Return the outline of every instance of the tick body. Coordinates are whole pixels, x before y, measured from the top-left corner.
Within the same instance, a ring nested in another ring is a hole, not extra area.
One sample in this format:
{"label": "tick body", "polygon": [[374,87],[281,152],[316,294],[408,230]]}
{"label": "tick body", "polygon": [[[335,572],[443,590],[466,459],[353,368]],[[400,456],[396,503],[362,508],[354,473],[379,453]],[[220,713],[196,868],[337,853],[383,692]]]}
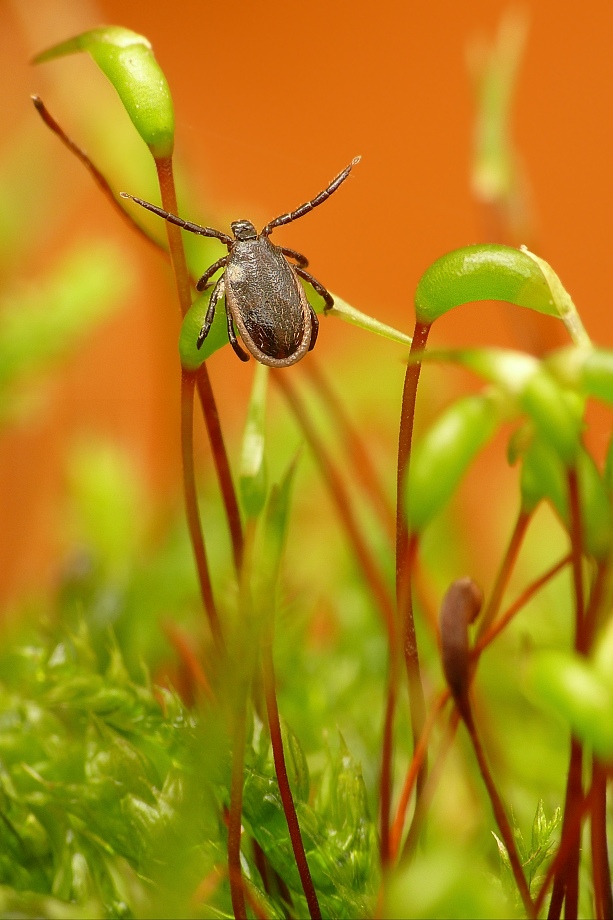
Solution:
{"label": "tick body", "polygon": [[122,193],[122,197],[128,198],[168,221],[190,232],[219,239],[228,249],[228,254],[210,266],[197,283],[197,290],[202,291],[209,287],[212,278],[222,267],[225,271],[214,284],[205,319],[197,339],[197,348],[201,347],[210,330],[219,300],[224,297],[229,341],[240,359],[246,361],[250,358],[237,341],[235,328],[245,348],[260,363],[274,367],[288,367],[302,359],[315,345],[319,327],[317,316],[307,300],[300,278],[309,282],[324,301],[324,311],[331,309],[334,302],[328,291],[305,269],[308,263],[306,258],[293,250],[273,244],[268,237],[274,228],[294,221],[325,201],[345,180],[360,158],[356,157],[318,196],[293,211],[275,218],[258,233],[252,223],[244,219],[231,223],[233,237],[214,229],[194,224],[141,199]]}

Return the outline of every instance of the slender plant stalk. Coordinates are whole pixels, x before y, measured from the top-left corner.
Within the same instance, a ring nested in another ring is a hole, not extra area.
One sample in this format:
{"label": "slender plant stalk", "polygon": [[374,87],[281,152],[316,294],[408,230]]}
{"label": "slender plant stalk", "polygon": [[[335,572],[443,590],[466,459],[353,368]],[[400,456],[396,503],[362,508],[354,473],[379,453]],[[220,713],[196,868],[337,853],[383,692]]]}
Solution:
{"label": "slender plant stalk", "polygon": [[45,124],[61,141],[67,148],[86,168],[103,194],[109,201],[122,218],[134,229],[168,258],[169,254],[161,240],[151,235],[147,228],[134,218],[131,212],[125,209],[122,199],[116,196],[106,178],[84,150],[71,138],[67,134],[49,112],[41,98],[34,93],[31,98],[37,111]]}
{"label": "slender plant stalk", "polygon": [[535,902],[535,910],[538,917],[544,904],[549,888],[554,880],[559,875],[560,869],[566,861],[569,850],[573,843],[575,836],[579,835],[581,824],[590,809],[592,802],[592,796],[591,792],[583,798],[580,809],[571,815],[567,833],[563,835],[555,855],[549,866]]}
{"label": "slender plant stalk", "polygon": [[507,549],[494,584],[490,598],[479,621],[479,625],[477,633],[477,642],[485,634],[497,615],[513,569],[517,560],[520,548],[532,515],[522,509],[519,513]]}
{"label": "slender plant stalk", "polygon": [[282,803],[290,836],[293,851],[310,915],[313,920],[321,920],[322,915],[307,860],[297,815],[290,787],[285,760],[276,693],[276,686],[272,645],[272,626],[262,645],[263,678],[268,719],[275,768]]}
{"label": "slender plant stalk", "polygon": [[527,587],[498,620],[485,632],[481,636],[476,643],[471,654],[475,658],[480,656],[484,649],[493,642],[496,637],[501,633],[516,615],[532,598],[542,587],[572,561],[572,555],[568,554]]}
{"label": "slender plant stalk", "polygon": [[571,547],[573,567],[573,579],[575,595],[575,650],[581,652],[585,650],[584,624],[585,606],[583,579],[583,547],[581,509],[578,480],[576,467],[568,470],[568,487]]}
{"label": "slender plant stalk", "polygon": [[[568,848],[567,858],[560,866],[555,877],[548,916],[549,920],[559,920],[563,902],[566,920],[577,916],[578,908],[580,852],[580,833],[575,835],[572,831],[572,816],[575,811],[579,811],[584,797],[582,785],[583,751],[580,742],[571,737],[569,763],[561,837],[561,844]],[[588,650],[585,632],[585,605],[583,581],[583,548],[581,510],[577,473],[575,467],[568,469],[568,489],[572,567],[575,598],[575,629],[574,648],[577,653],[586,654]],[[572,842],[565,843],[565,836]]]}
{"label": "slender plant stalk", "polygon": [[594,759],[592,771],[591,841],[592,868],[596,911],[596,917],[606,920],[613,920],[613,900],[607,838],[607,773],[605,768],[598,760]]}
{"label": "slender plant stalk", "polygon": [[380,813],[380,859],[383,869],[387,866],[393,857],[390,830],[390,819],[393,784],[393,741],[394,719],[398,689],[398,656],[392,646],[390,658],[390,670],[387,689],[382,742],[379,807]]}
{"label": "slender plant stalk", "polygon": [[400,858],[401,865],[406,863],[414,854],[418,844],[423,825],[432,802],[437,787],[442,775],[446,758],[456,734],[460,719],[456,706],[452,712],[448,724],[432,769],[427,778],[420,796],[416,801],[413,815]]}
{"label": "slender plant stalk", "polygon": [[[212,388],[205,361],[197,373],[197,384],[206,426],[229,526],[236,568],[239,572],[243,551],[243,538],[239,509]],[[166,221],[166,225],[172,262],[181,312],[184,317],[191,305],[191,282],[187,267],[180,228]],[[178,210],[171,157],[156,160],[162,203],[165,209],[176,214]]]}
{"label": "slender plant stalk", "polygon": [[331,459],[322,440],[318,435],[293,384],[283,371],[273,371],[272,378],[283,394],[291,408],[311,448],[326,482],[344,528],[352,546],[362,572],[377,602],[387,627],[390,643],[394,641],[395,634],[394,611],[393,602],[382,575],[377,566],[356,519],[343,479]]}
{"label": "slender plant stalk", "polygon": [[193,444],[193,414],[195,375],[182,370],[181,383],[181,440],[184,490],[188,527],[195,558],[201,594],[212,634],[218,648],[223,648],[223,636],[214,598],[210,576],[204,539],[200,520],[195,479]]}
{"label": "slender plant stalk", "polygon": [[581,823],[575,824],[574,815],[583,813],[582,771],[583,761],[582,746],[573,738],[571,742],[571,750],[565,798],[564,813],[561,835],[560,849],[564,854],[564,859],[559,862],[556,871],[548,914],[548,920],[556,920],[560,917],[563,902],[565,902],[565,917],[577,916],[578,898],[578,873],[580,853],[580,837]]}
{"label": "slender plant stalk", "polygon": [[[403,641],[403,646],[408,679],[408,687],[414,750],[422,734],[425,720],[425,700],[421,678],[412,604],[412,569],[416,547],[416,538],[410,541],[409,537],[406,489],[413,433],[416,399],[422,361],[408,362],[405,378],[400,419],[397,476],[396,515],[396,593],[398,620]],[[416,321],[410,354],[424,351],[431,326]],[[424,760],[417,781],[417,795],[425,781],[428,763]]]}
{"label": "slender plant stalk", "polygon": [[399,850],[409,802],[422,764],[427,752],[431,733],[439,714],[451,695],[449,689],[444,689],[437,697],[427,717],[422,734],[415,750],[405,777],[391,833],[391,839],[390,848],[392,861],[396,859]]}
{"label": "slender plant stalk", "polygon": [[352,423],[343,405],[334,392],[318,362],[311,357],[305,364],[305,370],[321,399],[335,423],[338,431],[345,443],[348,455],[350,455],[352,472],[360,483],[376,514],[385,533],[393,540],[394,530],[394,511],[369,455],[364,439],[360,435],[359,431]]}
{"label": "slender plant stalk", "polygon": [[467,728],[479,766],[482,778],[487,790],[494,815],[504,844],[506,848],[513,874],[528,917],[532,918],[536,917],[535,909],[521,863],[512,829],[505,812],[503,804],[492,777],[476,728],[467,694],[463,699],[456,700],[460,714]]}
{"label": "slender plant stalk", "polygon": [[221,428],[217,406],[205,361],[196,373],[196,382],[219,485],[223,500],[229,529],[234,563],[237,574],[241,571],[244,548],[244,539],[238,502]]}

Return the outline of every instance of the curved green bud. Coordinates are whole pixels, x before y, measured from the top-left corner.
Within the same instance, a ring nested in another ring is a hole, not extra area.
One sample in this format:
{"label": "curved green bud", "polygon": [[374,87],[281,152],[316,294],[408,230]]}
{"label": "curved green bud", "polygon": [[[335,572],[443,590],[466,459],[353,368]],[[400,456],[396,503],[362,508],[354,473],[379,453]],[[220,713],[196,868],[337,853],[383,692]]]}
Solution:
{"label": "curved green bud", "polygon": [[537,697],[567,723],[575,736],[592,747],[596,755],[605,762],[613,759],[613,721],[610,716],[613,709],[613,693],[586,659],[568,652],[556,651],[547,651],[539,654],[533,662],[530,677],[530,684]]}
{"label": "curved green bud", "polygon": [[211,293],[210,289],[201,294],[192,304],[182,322],[179,338],[179,352],[182,367],[187,371],[193,372],[197,370],[207,358],[220,348],[229,343],[228,337],[225,308],[218,303],[213,322],[209,332],[200,349],[196,347],[197,339],[205,319]]}
{"label": "curved green bud", "polygon": [[413,449],[407,482],[406,500],[409,524],[412,531],[420,533],[429,522],[442,508],[451,496],[473,458],[493,435],[500,420],[500,404],[490,392],[462,398],[450,406],[436,421],[423,438]]}
{"label": "curved green bud", "polygon": [[485,300],[499,300],[530,308],[538,312],[556,316],[558,312],[549,287],[542,271],[532,258],[522,251],[508,246],[493,244],[478,244],[455,250],[441,257],[430,266],[422,276],[417,286],[415,297],[416,320],[423,323],[430,323],[454,307],[466,303]]}
{"label": "curved green bud", "polygon": [[466,303],[487,300],[501,300],[560,318],[564,323],[574,344],[589,347],[590,342],[572,300],[549,265],[524,247],[520,249],[496,244],[479,244],[455,250],[440,258],[427,269],[418,283],[415,296],[416,317],[419,322],[429,324],[453,307]]}
{"label": "curved green bud", "polygon": [[174,113],[171,95],[166,79],[153,54],[150,42],[144,37],[128,29],[115,26],[108,26],[94,29],[47,49],[34,58],[35,64],[80,51],[87,51],[110,81],[118,93],[126,110],[136,129],[156,159],[166,158],[172,155],[174,143]]}

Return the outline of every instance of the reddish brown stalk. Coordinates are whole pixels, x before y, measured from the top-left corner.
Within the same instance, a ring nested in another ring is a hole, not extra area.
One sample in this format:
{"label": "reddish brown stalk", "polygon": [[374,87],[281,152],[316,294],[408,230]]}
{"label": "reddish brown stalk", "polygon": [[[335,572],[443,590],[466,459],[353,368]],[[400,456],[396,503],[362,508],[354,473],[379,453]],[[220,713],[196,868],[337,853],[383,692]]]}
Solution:
{"label": "reddish brown stalk", "polygon": [[396,858],[399,850],[409,802],[420,770],[427,751],[431,733],[438,715],[451,696],[450,691],[446,688],[437,697],[428,715],[421,735],[405,777],[391,833],[390,852],[390,857],[393,862]]}
{"label": "reddish brown stalk", "polygon": [[181,379],[181,440],[185,502],[188,527],[195,558],[201,594],[211,631],[216,644],[220,649],[223,645],[223,638],[214,598],[207,559],[206,550],[201,525],[198,506],[193,457],[193,411],[195,378],[193,374],[183,371]]}
{"label": "reddish brown stalk", "polygon": [[[557,877],[567,858],[569,850],[573,843],[575,836],[580,835],[580,826],[591,805],[591,793],[583,799],[580,809],[571,816],[568,828],[568,833],[563,836],[553,859],[548,869],[535,903],[535,910],[538,916],[542,908],[550,886],[553,880]],[[558,917],[561,906],[561,901],[558,909]]]}
{"label": "reddish brown stalk", "polygon": [[127,211],[123,204],[123,200],[116,196],[107,180],[98,168],[91,160],[86,152],[69,137],[49,112],[39,95],[33,94],[31,98],[37,111],[46,125],[60,140],[67,148],[85,167],[93,178],[98,187],[124,220],[160,251],[169,257],[161,241],[156,238]]}
{"label": "reddish brown stalk", "polygon": [[244,539],[238,502],[221,428],[218,411],[207,368],[205,362],[196,373],[196,383],[217,475],[219,485],[223,500],[230,533],[234,564],[237,574],[241,570],[244,547]]}
{"label": "reddish brown stalk", "polygon": [[613,920],[613,900],[607,838],[607,772],[603,765],[594,758],[592,775],[591,816],[591,845],[592,867],[596,913],[597,920]]}
{"label": "reddish brown stalk", "polygon": [[599,619],[603,612],[602,606],[606,601],[606,594],[605,590],[607,581],[609,574],[607,562],[599,562],[591,591],[588,605],[586,611],[581,645],[577,650],[584,654],[589,654],[594,641],[599,623]]}
{"label": "reddish brown stalk", "polygon": [[330,385],[318,362],[312,357],[303,365],[317,392],[335,423],[338,431],[345,443],[347,452],[350,457],[352,472],[360,482],[386,534],[393,539],[394,529],[394,514],[393,509],[367,451],[365,442],[358,430],[352,423],[343,406]]}
{"label": "reddish brown stalk", "polygon": [[565,855],[564,859],[559,862],[556,872],[548,915],[548,920],[556,920],[560,917],[563,902],[565,902],[565,916],[569,918],[578,916],[578,875],[580,856],[580,824],[575,826],[574,814],[581,813],[584,799],[582,789],[582,776],[583,754],[581,745],[573,738],[571,742],[571,749],[564,808],[564,814],[561,835],[560,848]]}
{"label": "reddish brown stalk", "polygon": [[542,587],[572,561],[572,555],[568,554],[525,589],[519,597],[513,602],[502,616],[481,637],[476,643],[472,653],[472,657],[479,657],[485,648],[492,643],[499,634],[511,621],[515,616],[531,599],[537,592]]}
{"label": "reddish brown stalk", "polygon": [[475,725],[471,707],[467,695],[461,700],[456,700],[462,718],[466,726],[475,752],[482,778],[488,793],[493,813],[506,849],[513,874],[528,917],[532,918],[536,917],[535,909],[517,850],[512,829],[505,812],[503,804],[492,777]]}
{"label": "reddish brown stalk", "polygon": [[575,621],[576,625],[575,642],[575,648],[578,652],[585,644],[585,639],[583,634],[585,605],[584,601],[583,572],[582,566],[583,550],[581,508],[578,483],[577,471],[575,467],[568,469],[568,487],[571,547],[573,567],[573,578],[575,594]]}
{"label": "reddish brown stalk", "polygon": [[358,561],[361,570],[377,602],[387,627],[390,646],[393,647],[395,633],[393,604],[387,587],[361,531],[353,512],[353,508],[344,481],[330,457],[322,440],[318,435],[288,374],[282,370],[271,372],[272,379],[282,392],[293,412],[309,444],[329,489],[340,518]]}
{"label": "reddish brown stalk", "polygon": [[[403,391],[399,435],[396,506],[396,594],[398,617],[402,635],[407,675],[414,750],[423,731],[425,716],[425,701],[421,677],[412,606],[412,567],[415,556],[416,538],[409,540],[406,488],[411,450],[417,391],[422,361],[408,362]],[[411,356],[425,349],[431,325],[417,322],[415,326],[413,339],[410,351]],[[417,783],[418,793],[425,780],[427,767],[424,759]]]}
{"label": "reddish brown stalk", "polygon": [[190,706],[202,693],[210,700],[214,699],[213,691],[198,657],[194,651],[186,634],[172,622],[168,621],[162,624],[163,630],[178,656],[183,668],[187,686],[187,702]]}
{"label": "reddish brown stalk", "polygon": [[[572,833],[572,815],[581,809],[583,799],[582,778],[583,756],[582,745],[572,737],[563,820],[561,846],[567,847],[567,857],[560,867],[555,877],[548,916],[552,920],[559,920],[563,901],[566,920],[577,916],[578,908],[580,852],[580,835]],[[574,650],[584,654],[588,651],[584,626],[585,610],[583,579],[583,550],[581,508],[576,467],[568,469],[569,524],[575,604],[575,631]]]}
{"label": "reddish brown stalk", "polygon": [[398,670],[397,663],[398,657],[392,648],[385,709],[382,744],[381,761],[380,792],[380,857],[381,865],[385,868],[393,857],[390,834],[390,818],[393,783],[393,729],[398,687]]}
{"label": "reddish brown stalk", "polygon": [[503,560],[501,565],[488,602],[480,619],[477,634],[477,642],[485,634],[497,615],[513,569],[517,560],[520,548],[532,515],[522,509],[519,513]]}
{"label": "reddish brown stalk", "polygon": [[416,801],[415,808],[407,836],[401,853],[400,862],[405,863],[412,857],[418,844],[422,828],[430,807],[437,787],[442,775],[446,758],[456,734],[460,719],[456,706],[450,715],[449,722],[434,762],[433,768],[427,779],[420,796]]}
{"label": "reddish brown stalk", "polygon": [[263,644],[262,652],[264,689],[272,749],[279,790],[295,858],[310,916],[314,920],[321,920],[322,915],[307,860],[296,811],[287,774],[276,693],[276,686],[272,645],[272,636],[269,635]]}
{"label": "reddish brown stalk", "polygon": [[[208,435],[224,504],[230,532],[236,569],[239,573],[243,552],[243,537],[237,500],[227,455],[219,422],[219,418],[206,363],[197,371],[197,385]],[[186,263],[180,228],[166,221],[166,225],[171,257],[181,312],[184,317],[191,305],[191,283]],[[175,214],[178,211],[172,164],[172,159],[169,157],[156,160],[163,208]]]}

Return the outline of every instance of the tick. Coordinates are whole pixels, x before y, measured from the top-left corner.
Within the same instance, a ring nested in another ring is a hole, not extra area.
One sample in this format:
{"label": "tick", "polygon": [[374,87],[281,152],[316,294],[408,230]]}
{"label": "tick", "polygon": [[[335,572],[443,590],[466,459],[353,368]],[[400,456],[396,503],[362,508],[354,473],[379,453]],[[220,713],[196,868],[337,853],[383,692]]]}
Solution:
{"label": "tick", "polygon": [[210,330],[219,300],[224,296],[229,340],[238,357],[245,362],[250,357],[237,342],[235,326],[248,353],[261,363],[273,367],[288,367],[299,361],[315,345],[319,327],[317,316],[307,300],[299,278],[306,280],[324,300],[324,312],[333,307],[334,299],[323,285],[305,270],[309,261],[294,249],[274,245],[269,238],[273,228],[287,224],[305,215],[322,203],[345,181],[354,165],[360,161],[359,155],[314,198],[299,207],[272,220],[258,233],[250,220],[238,220],[231,223],[233,237],[213,228],[201,226],[181,218],[150,203],[126,193],[121,194],[173,224],[193,233],[218,239],[227,247],[229,253],[210,266],[195,285],[199,292],[210,286],[212,277],[223,267],[224,272],[214,284],[204,322],[197,339],[197,348],[201,347]]}

